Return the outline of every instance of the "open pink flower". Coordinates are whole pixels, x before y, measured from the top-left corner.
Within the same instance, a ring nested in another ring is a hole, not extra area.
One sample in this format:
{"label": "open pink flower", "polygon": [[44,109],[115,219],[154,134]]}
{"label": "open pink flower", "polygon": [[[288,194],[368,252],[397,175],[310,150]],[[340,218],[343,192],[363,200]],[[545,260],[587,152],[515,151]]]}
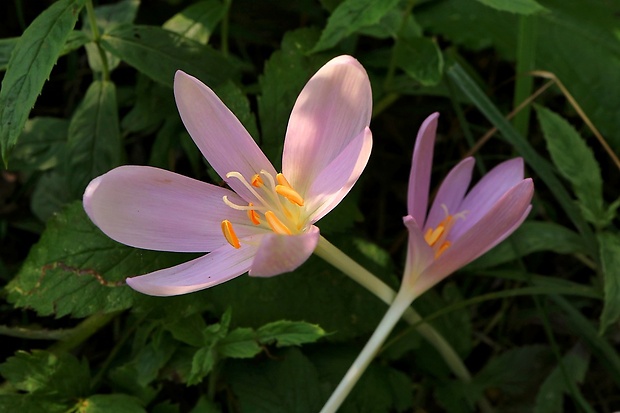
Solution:
{"label": "open pink flower", "polygon": [[327,63],[309,81],[300,94],[291,113],[283,150],[282,173],[278,173],[242,125],[211,89],[195,78],[179,71],[174,79],[174,92],[181,118],[194,141],[215,171],[222,177],[231,189],[216,186],[153,167],[139,166],[122,166],[94,179],[86,189],[83,200],[85,210],[93,222],[112,239],[130,246],[153,250],[183,252],[210,252],[204,256],[174,267],[127,279],[131,287],[143,293],[162,296],[184,294],[213,286],[248,272],[254,276],[270,276],[294,270],[312,254],[319,239],[319,229],[313,224],[336,206],[355,184],[368,160],[373,142],[369,127],[372,105],[372,94],[367,74],[358,61],[349,56],[340,56]]}
{"label": "open pink flower", "polygon": [[416,296],[427,290],[457,269],[474,260],[509,236],[525,220],[531,209],[531,201],[534,189],[532,179],[524,179],[524,166],[521,157],[503,162],[491,170],[468,192],[475,160],[470,157],[463,160],[452,169],[442,183],[427,215],[427,210],[434,143],[439,113],[434,113],[426,119],[419,130],[414,150],[408,192],[408,215],[403,218],[409,232],[409,247],[407,255],[404,283],[416,291]]}

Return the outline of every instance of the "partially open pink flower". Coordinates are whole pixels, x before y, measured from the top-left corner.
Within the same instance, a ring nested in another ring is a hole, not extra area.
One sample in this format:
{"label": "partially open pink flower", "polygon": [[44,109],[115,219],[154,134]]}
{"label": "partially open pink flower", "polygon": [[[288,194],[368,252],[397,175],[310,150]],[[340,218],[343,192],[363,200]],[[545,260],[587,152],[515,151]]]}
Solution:
{"label": "partially open pink flower", "polygon": [[452,169],[441,184],[431,208],[427,213],[433,151],[439,113],[434,113],[426,119],[419,130],[414,150],[408,192],[408,215],[403,218],[409,232],[409,240],[404,283],[415,290],[417,296],[431,287],[456,270],[480,256],[506,238],[524,221],[531,209],[531,201],[534,189],[532,179],[524,179],[524,167],[522,158],[516,158],[499,164],[484,176],[472,189],[468,191],[475,160],[470,157],[463,160]]}
{"label": "partially open pink flower", "polygon": [[354,185],[368,161],[372,144],[369,127],[372,105],[372,94],[367,74],[358,61],[349,56],[340,56],[330,61],[313,76],[301,92],[291,113],[283,150],[282,173],[278,173],[242,125],[211,89],[195,78],[180,71],[175,75],[174,92],[181,118],[194,141],[215,171],[223,178],[231,189],[212,185],[157,168],[141,166],[122,166],[94,179],[86,189],[83,200],[85,210],[93,222],[111,238],[126,245],[153,250],[183,252],[211,252],[204,256],[174,267],[127,279],[130,287],[147,294],[165,296],[192,292],[225,282],[246,272],[254,276],[270,276],[294,270],[312,254],[319,239],[319,229],[313,224],[336,206]]}

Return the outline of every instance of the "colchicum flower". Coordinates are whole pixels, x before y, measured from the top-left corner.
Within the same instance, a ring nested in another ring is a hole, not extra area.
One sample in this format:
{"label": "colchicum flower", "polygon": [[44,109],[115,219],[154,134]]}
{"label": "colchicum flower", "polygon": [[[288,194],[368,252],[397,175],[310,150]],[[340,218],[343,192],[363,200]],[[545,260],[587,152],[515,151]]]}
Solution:
{"label": "colchicum flower", "polygon": [[314,224],[336,206],[354,185],[368,161],[372,145],[372,136],[369,128],[372,106],[372,96],[368,76],[358,61],[349,56],[340,56],[328,62],[309,81],[299,95],[290,116],[283,149],[282,173],[278,173],[243,126],[211,89],[192,76],[178,70],[174,82],[174,94],[182,120],[192,138],[210,164],[231,189],[205,183],[164,170],[145,166],[121,166],[93,180],[85,190],[83,201],[88,217],[110,238],[127,245],[150,250],[184,252],[210,252],[204,256],[174,267],[127,279],[127,283],[136,290],[150,295],[165,296],[183,294],[207,288],[229,280],[249,271],[249,275],[267,277],[294,270],[312,254],[319,239],[319,230]]}
{"label": "colchicum flower", "polygon": [[477,258],[506,238],[520,226],[530,212],[534,188],[531,178],[524,179],[524,167],[522,158],[518,158],[503,162],[491,170],[468,192],[474,164],[474,158],[466,158],[454,167],[443,181],[427,214],[433,151],[439,113],[434,113],[424,121],[418,133],[414,149],[408,192],[408,215],[403,218],[409,233],[408,249],[404,273],[400,289],[386,314],[364,348],[320,413],[334,413],[344,400],[404,312],[416,298],[453,272]]}

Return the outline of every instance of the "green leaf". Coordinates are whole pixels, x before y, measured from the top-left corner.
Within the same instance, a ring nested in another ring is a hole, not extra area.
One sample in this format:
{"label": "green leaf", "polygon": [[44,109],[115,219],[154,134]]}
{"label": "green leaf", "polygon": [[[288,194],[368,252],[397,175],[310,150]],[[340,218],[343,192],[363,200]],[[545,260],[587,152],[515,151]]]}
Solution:
{"label": "green leaf", "polygon": [[[113,4],[98,6],[94,8],[94,12],[97,26],[100,32],[104,33],[110,28],[120,24],[133,22],[135,18],[140,4],[140,0],[123,0]],[[86,45],[87,56],[90,68],[94,71],[99,72],[103,70],[99,49],[93,41]],[[105,52],[106,56],[108,70],[111,71],[119,65],[121,60],[108,52]],[[90,21],[84,15],[83,30],[86,34],[91,34]]]}
{"label": "green leaf", "polygon": [[101,44],[103,48],[159,83],[172,87],[175,72],[180,69],[198,78],[212,87],[222,83],[228,79],[234,79],[239,71],[238,66],[217,51],[209,47],[167,30],[152,26],[146,26],[123,24],[113,28],[102,36]]}
{"label": "green leaf", "polygon": [[193,314],[182,318],[182,320],[174,319],[164,325],[165,329],[170,332],[175,339],[186,344],[197,347],[200,347],[206,344],[204,335],[201,333],[208,328],[201,314]]}
{"label": "green leaf", "polygon": [[46,171],[39,179],[36,184],[30,202],[30,206],[32,211],[37,218],[43,222],[45,222],[64,207],[68,203],[75,199],[70,192],[68,188],[67,177],[59,168],[50,171]]}
{"label": "green leaf", "polygon": [[142,407],[140,402],[137,398],[122,394],[109,394],[101,395],[100,394],[91,396],[86,399],[80,401],[77,406],[77,413],[108,413],[112,412],[117,413],[146,413],[146,410]]}
{"label": "green leaf", "polygon": [[56,354],[40,350],[35,350],[30,353],[23,351],[18,351],[15,356],[8,358],[6,362],[0,365],[0,372],[16,389],[38,395],[56,395],[63,398],[79,397],[85,395],[89,388],[90,376],[88,365],[77,360],[73,355],[66,353]]}
{"label": "green leaf", "polygon": [[565,120],[551,111],[541,106],[535,106],[551,158],[560,172],[571,184],[586,218],[598,227],[604,227],[609,223],[604,220],[605,213],[603,204],[601,171],[591,150],[573,127]]}
{"label": "green leaf", "polygon": [[322,390],[317,371],[310,361],[297,349],[293,348],[281,354],[274,360],[262,360],[256,363],[249,364],[232,361],[228,363],[225,374],[238,400],[240,411],[258,413],[315,413],[320,410],[323,402],[327,397]]}
{"label": "green leaf", "polygon": [[220,357],[239,358],[251,358],[260,353],[262,350],[257,340],[256,333],[253,328],[245,328],[241,327],[233,330],[224,338],[218,343],[217,351]]}
{"label": "green leaf", "polygon": [[583,240],[576,233],[561,225],[551,222],[526,221],[509,238],[467,266],[467,269],[479,269],[488,268],[513,261],[518,258],[535,252],[550,251],[560,254],[569,254],[581,252],[584,248]]}
{"label": "green leaf", "polygon": [[139,250],[124,246],[111,240],[92,224],[84,212],[82,202],[75,202],[49,221],[46,229],[38,243],[33,247],[16,277],[6,287],[9,301],[20,307],[31,308],[41,315],[84,317],[101,311],[106,313],[129,308],[134,300],[134,294],[130,288],[124,285],[124,279],[179,263],[188,256],[181,254],[170,254]]}
{"label": "green leaf", "polygon": [[195,3],[189,6],[169,19],[163,24],[163,28],[179,34],[185,37],[196,41],[202,44],[207,44],[211,35],[226,13],[226,8],[220,0],[204,0]]}
{"label": "green leaf", "polygon": [[310,52],[313,53],[331,48],[345,38],[364,27],[376,24],[389,12],[398,5],[399,0],[386,0],[382,1],[368,0],[345,0],[337,6],[330,16],[318,42]]}
{"label": "green leaf", "polygon": [[497,10],[520,14],[527,15],[538,13],[546,9],[534,0],[477,0],[481,3],[493,8]]}
{"label": "green leaf", "polygon": [[231,81],[228,81],[214,89],[218,96],[239,120],[250,134],[252,136],[256,139],[258,138],[258,128],[256,123],[256,119],[250,108],[250,103],[247,97],[241,89]]}
{"label": "green leaf", "polygon": [[137,83],[135,87],[135,96],[132,102],[130,111],[123,118],[121,122],[121,128],[124,133],[150,133],[158,129],[166,118],[174,117],[180,121],[174,100],[174,96],[170,89],[152,81],[151,79],[143,75],[139,75],[137,79]]}
{"label": "green leaf", "polygon": [[601,269],[604,279],[604,306],[600,321],[600,328],[599,332],[601,336],[610,325],[617,322],[620,318],[620,235],[607,232],[598,234],[598,239],[600,246],[600,253]]}
{"label": "green leaf", "polygon": [[47,170],[56,166],[60,163],[64,153],[68,132],[68,122],[64,119],[49,117],[35,117],[27,121],[19,141],[16,145],[12,153],[12,160],[11,167],[16,170],[31,171],[37,170],[42,171]]}
{"label": "green leaf", "polygon": [[120,138],[115,84],[108,81],[94,81],[88,89],[82,101],[73,114],[69,127],[69,134],[67,146],[68,157],[67,168],[70,189],[74,195],[81,196],[88,183],[94,178],[108,171],[120,163],[122,149]]}
{"label": "green leaf", "polygon": [[4,38],[0,39],[0,71],[4,71],[7,68],[10,58],[12,52],[19,39],[17,36],[13,38]]}
{"label": "green leaf", "polygon": [[564,394],[571,394],[571,384],[566,382],[569,380],[575,384],[582,383],[586,374],[589,362],[589,357],[581,347],[577,346],[563,357],[560,365],[553,370],[540,387],[536,399],[536,403],[534,413],[557,413],[565,411],[563,405]]}
{"label": "green leaf", "polygon": [[61,402],[54,397],[46,396],[35,396],[16,394],[0,394],[0,411],[5,412],[34,413],[65,413],[69,410],[70,406]]}
{"label": "green leaf", "polygon": [[425,86],[433,86],[438,84],[441,80],[443,73],[444,62],[442,53],[437,45],[433,40],[423,37],[405,38],[399,37],[394,47],[394,56],[396,65],[402,69],[412,78]]}
{"label": "green leaf", "polygon": [[9,61],[0,92],[0,145],[5,166],[8,162],[8,154],[16,143],[31,110],[62,50],[64,45],[76,22],[77,18],[85,0],[58,0],[36,18],[24,32],[15,45]]}
{"label": "green leaf", "polygon": [[325,58],[318,56],[306,56],[308,52],[318,37],[318,32],[312,29],[300,29],[292,32],[287,32],[282,40],[281,49],[273,53],[265,64],[263,73],[259,78],[259,85],[262,93],[258,98],[258,111],[262,134],[261,147],[278,171],[281,167],[281,157],[285,133],[291,111],[299,93],[309,79],[321,65],[325,63]]}
{"label": "green leaf", "polygon": [[315,342],[327,334],[320,326],[304,322],[297,322],[285,320],[280,320],[264,325],[257,330],[257,337],[260,342],[264,344],[269,344],[275,341],[277,347],[292,346]]}

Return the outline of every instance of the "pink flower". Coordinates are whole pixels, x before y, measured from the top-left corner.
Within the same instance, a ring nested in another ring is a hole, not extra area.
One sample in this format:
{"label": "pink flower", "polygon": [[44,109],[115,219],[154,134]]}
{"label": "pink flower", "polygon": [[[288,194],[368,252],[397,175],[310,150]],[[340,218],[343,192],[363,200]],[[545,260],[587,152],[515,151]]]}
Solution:
{"label": "pink flower", "polygon": [[439,113],[434,113],[424,121],[418,133],[413,155],[408,194],[408,215],[403,218],[409,232],[409,245],[403,282],[415,290],[417,296],[427,290],[453,272],[477,258],[509,236],[525,220],[531,209],[531,201],[534,189],[531,178],[524,179],[524,167],[522,158],[516,158],[499,164],[484,176],[471,190],[467,191],[470,184],[474,161],[471,157],[464,159],[451,170],[442,183],[427,215],[427,209],[434,143]]}
{"label": "pink flower", "polygon": [[340,56],[327,63],[309,81],[301,92],[291,113],[284,144],[281,174],[277,172],[242,125],[211,89],[193,77],[178,70],[174,82],[174,93],[181,117],[192,138],[212,167],[225,181],[231,189],[216,186],[153,167],[139,166],[121,166],[93,180],[84,193],[84,207],[91,220],[109,237],[126,245],[151,250],[185,252],[210,252],[204,256],[174,267],[127,279],[127,283],[136,290],[151,295],[165,296],[183,294],[211,287],[248,272],[253,276],[271,276],[294,270],[312,254],[319,239],[319,230],[314,224],[336,206],[354,185],[368,161],[372,144],[369,127],[372,105],[372,94],[367,74],[358,61],[349,56]]}

